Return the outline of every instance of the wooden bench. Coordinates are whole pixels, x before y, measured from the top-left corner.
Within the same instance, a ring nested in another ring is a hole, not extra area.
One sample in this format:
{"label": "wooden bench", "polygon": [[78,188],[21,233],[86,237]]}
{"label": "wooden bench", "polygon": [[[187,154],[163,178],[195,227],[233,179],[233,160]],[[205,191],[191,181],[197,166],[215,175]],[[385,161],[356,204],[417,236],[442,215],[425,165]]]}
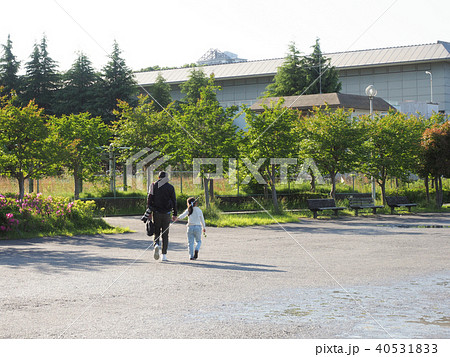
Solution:
{"label": "wooden bench", "polygon": [[411,207],[414,207],[418,205],[415,203],[410,203],[409,199],[405,196],[386,196],[386,201],[387,205],[391,208],[391,214],[395,213],[394,212],[394,209],[400,207],[407,207],[409,212],[411,212]]}
{"label": "wooden bench", "polygon": [[347,207],[337,207],[334,199],[307,199],[308,208],[313,212],[313,216],[315,220],[317,217],[317,213],[318,211],[329,210],[333,210],[336,216],[338,215],[338,211],[341,210],[345,209]]}
{"label": "wooden bench", "polygon": [[354,197],[350,196],[349,199],[349,207],[354,210],[355,210],[355,216],[358,216],[358,211],[362,209],[372,209],[374,215],[375,213],[376,215],[376,209],[380,209],[385,207],[382,205],[375,205],[375,204],[370,194],[367,196],[356,196]]}

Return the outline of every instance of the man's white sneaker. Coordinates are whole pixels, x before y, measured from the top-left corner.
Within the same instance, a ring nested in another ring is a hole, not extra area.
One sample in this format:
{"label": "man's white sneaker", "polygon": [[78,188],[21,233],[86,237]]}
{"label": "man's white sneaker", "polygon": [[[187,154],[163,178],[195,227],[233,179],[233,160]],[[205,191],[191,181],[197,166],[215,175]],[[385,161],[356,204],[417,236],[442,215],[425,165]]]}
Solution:
{"label": "man's white sneaker", "polygon": [[168,260],[166,256],[166,254],[162,254],[162,261],[167,261]]}
{"label": "man's white sneaker", "polygon": [[159,248],[160,250],[159,245],[155,245],[154,250],[154,258],[155,260],[159,260],[160,256],[159,250]]}

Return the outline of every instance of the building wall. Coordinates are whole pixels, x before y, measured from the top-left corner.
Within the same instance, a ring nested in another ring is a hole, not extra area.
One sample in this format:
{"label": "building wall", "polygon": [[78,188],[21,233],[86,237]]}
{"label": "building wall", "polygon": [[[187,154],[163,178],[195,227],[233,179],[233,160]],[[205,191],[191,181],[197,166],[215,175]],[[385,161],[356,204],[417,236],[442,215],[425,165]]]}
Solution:
{"label": "building wall", "polygon": [[[384,66],[353,69],[340,69],[339,74],[342,85],[342,93],[350,94],[365,95],[365,88],[370,84],[374,85],[378,92],[377,96],[383,98],[390,104],[397,107],[404,102],[412,101],[422,103],[431,102],[430,77],[424,71],[431,71],[433,76],[433,102],[438,103],[440,111],[450,112],[450,63],[444,62],[428,62],[413,64]],[[216,80],[216,84],[223,89],[217,93],[217,98],[223,106],[240,105],[245,104],[249,106],[253,104],[262,96],[267,86],[273,81],[274,75],[257,76]],[[183,97],[178,84],[172,84],[172,98],[180,101]]]}
{"label": "building wall", "polygon": [[430,76],[424,72],[429,70],[433,76],[433,102],[439,103],[439,110],[444,110],[450,114],[450,64],[441,62],[440,63],[428,63],[379,67],[344,70],[340,70],[339,74],[342,84],[342,93],[352,94],[365,95],[365,89],[369,84],[373,84],[378,92],[377,96],[381,97],[392,105],[396,106],[407,101],[414,101],[424,103],[431,101]]}

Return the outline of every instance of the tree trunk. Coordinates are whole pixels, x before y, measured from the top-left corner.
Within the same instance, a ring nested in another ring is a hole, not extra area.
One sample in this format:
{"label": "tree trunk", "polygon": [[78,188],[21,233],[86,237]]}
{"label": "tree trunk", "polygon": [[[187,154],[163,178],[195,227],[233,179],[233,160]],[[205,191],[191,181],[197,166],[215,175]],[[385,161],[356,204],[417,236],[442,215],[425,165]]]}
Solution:
{"label": "tree trunk", "polygon": [[310,168],[309,171],[311,178],[311,192],[316,192],[316,178],[312,170]]}
{"label": "tree trunk", "polygon": [[427,202],[430,203],[430,199],[429,182],[429,178],[427,175],[424,180],[425,185],[426,193]]}
{"label": "tree trunk", "polygon": [[380,185],[381,191],[381,195],[382,203],[385,204],[386,204],[386,180],[384,180],[380,182],[377,183]]}
{"label": "tree trunk", "polygon": [[277,212],[279,211],[279,207],[277,198],[277,194],[275,184],[275,165],[270,165],[271,169],[267,170],[269,171],[270,179],[271,192],[273,204],[274,211]]}
{"label": "tree trunk", "polygon": [[212,179],[210,179],[209,185],[209,189],[210,199],[212,201],[214,201],[214,180]]}
{"label": "tree trunk", "polygon": [[443,197],[442,182],[442,178],[439,176],[435,178],[436,182],[435,184],[436,192],[436,204],[437,208],[441,208],[443,203]]}
{"label": "tree trunk", "polygon": [[203,177],[203,183],[205,196],[205,200],[206,208],[208,209],[210,206],[209,189],[208,185],[208,181],[209,181],[207,177]]}
{"label": "tree trunk", "polygon": [[23,173],[19,173],[17,177],[19,189],[19,200],[22,201],[24,197],[24,196],[25,179]]}
{"label": "tree trunk", "polygon": [[78,172],[78,170],[74,170],[74,199],[77,200],[79,199],[80,189],[80,180]]}
{"label": "tree trunk", "polygon": [[331,173],[330,175],[331,179],[331,183],[332,185],[330,193],[330,197],[335,198],[336,188],[336,175],[335,173]]}

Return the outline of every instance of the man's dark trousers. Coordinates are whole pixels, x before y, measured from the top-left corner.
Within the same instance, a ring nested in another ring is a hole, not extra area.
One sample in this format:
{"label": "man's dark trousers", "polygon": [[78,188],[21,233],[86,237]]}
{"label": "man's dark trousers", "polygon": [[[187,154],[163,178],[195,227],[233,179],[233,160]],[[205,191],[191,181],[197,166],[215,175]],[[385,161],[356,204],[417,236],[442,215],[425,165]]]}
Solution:
{"label": "man's dark trousers", "polygon": [[154,243],[160,245],[160,237],[162,233],[162,254],[167,254],[168,244],[168,240],[169,230],[171,215],[170,213],[165,213],[153,212],[153,217],[155,228]]}

